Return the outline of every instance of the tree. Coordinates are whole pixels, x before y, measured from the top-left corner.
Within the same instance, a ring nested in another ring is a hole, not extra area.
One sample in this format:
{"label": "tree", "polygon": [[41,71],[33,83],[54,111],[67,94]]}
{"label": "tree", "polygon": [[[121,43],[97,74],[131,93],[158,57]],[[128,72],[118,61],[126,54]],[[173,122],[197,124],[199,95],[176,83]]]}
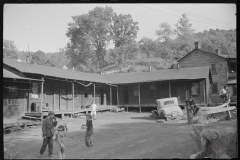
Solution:
{"label": "tree", "polygon": [[[67,53],[71,60],[72,65],[75,65],[76,61],[74,59],[79,56],[78,60],[84,58],[82,59],[87,59],[84,57],[91,57],[93,61],[97,68],[101,68],[104,60],[104,56],[106,52],[106,45],[110,38],[110,25],[113,12],[112,8],[106,6],[105,8],[101,7],[97,7],[92,10],[87,14],[83,14],[78,16],[74,16],[72,17],[74,22],[68,24],[69,27],[66,35],[70,38],[70,42],[67,46]],[[91,52],[94,51],[93,53]],[[85,61],[87,60],[82,60]]]}
{"label": "tree", "polygon": [[17,48],[14,43],[14,41],[3,39],[3,58],[16,59],[18,58],[18,52]]}
{"label": "tree", "polygon": [[144,37],[139,41],[139,47],[141,51],[142,52],[146,54],[148,58],[152,56],[153,56],[156,51],[156,43],[153,39]]}
{"label": "tree", "polygon": [[37,51],[32,54],[31,61],[30,63],[35,64],[41,65],[45,65],[46,59],[47,61],[47,58],[45,54],[45,53],[40,50]]}
{"label": "tree", "polygon": [[174,35],[174,32],[170,24],[169,24],[165,22],[163,24],[162,22],[159,26],[159,30],[156,30],[156,34],[159,38],[158,37],[159,41],[164,41],[168,42]]}

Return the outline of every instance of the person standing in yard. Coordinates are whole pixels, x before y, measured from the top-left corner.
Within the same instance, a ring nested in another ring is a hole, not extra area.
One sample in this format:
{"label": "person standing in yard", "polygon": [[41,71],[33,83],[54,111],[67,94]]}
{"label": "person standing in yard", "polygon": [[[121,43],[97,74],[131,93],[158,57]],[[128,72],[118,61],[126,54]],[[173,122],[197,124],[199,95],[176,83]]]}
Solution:
{"label": "person standing in yard", "polygon": [[90,139],[93,133],[93,129],[92,118],[91,114],[86,114],[86,125],[82,125],[82,129],[86,129],[85,143],[87,147],[91,147],[92,145],[92,143]]}
{"label": "person standing in yard", "polygon": [[200,108],[199,107],[194,100],[191,95],[190,95],[187,101],[189,102],[190,107],[192,107],[193,105],[192,111],[193,109],[193,114],[196,115],[197,115],[198,112]]}
{"label": "person standing in yard", "polygon": [[91,114],[94,120],[96,120],[96,116],[97,112],[96,114],[97,105],[96,105],[94,100],[93,99],[91,106],[92,109]]}
{"label": "person standing in yard", "polygon": [[220,96],[226,103],[230,102],[230,95],[227,87],[225,84],[224,88],[220,91]]}
{"label": "person standing in yard", "polygon": [[67,125],[66,127],[66,123],[65,125],[59,125],[56,130],[55,135],[56,136],[55,141],[58,149],[57,150],[58,158],[61,159],[65,159],[65,150],[64,139],[68,130]]}
{"label": "person standing in yard", "polygon": [[204,149],[204,150],[200,152],[197,152],[197,153],[190,156],[190,159],[197,159],[208,158],[225,159],[230,159],[230,157],[224,153],[223,149],[220,147],[222,146],[219,142],[220,134],[217,130],[213,129],[203,129],[200,133],[202,147],[203,145]]}
{"label": "person standing in yard", "polygon": [[48,113],[48,117],[44,119],[42,124],[43,142],[42,146],[40,150],[40,157],[42,157],[45,151],[47,146],[48,146],[49,150],[49,157],[53,157],[53,138],[52,140],[55,130],[54,132],[54,127],[53,123],[54,119],[54,114],[56,114],[52,111],[49,111]]}

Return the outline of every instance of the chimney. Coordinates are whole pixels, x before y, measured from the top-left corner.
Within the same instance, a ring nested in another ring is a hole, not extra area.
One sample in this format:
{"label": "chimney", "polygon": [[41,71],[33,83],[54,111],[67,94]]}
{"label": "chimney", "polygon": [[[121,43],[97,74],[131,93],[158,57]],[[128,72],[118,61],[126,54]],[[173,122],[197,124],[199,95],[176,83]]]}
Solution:
{"label": "chimney", "polygon": [[152,68],[150,64],[149,67],[148,71],[151,72],[152,70]]}
{"label": "chimney", "polygon": [[220,53],[219,49],[215,49],[215,53],[218,55],[220,55]]}
{"label": "chimney", "polygon": [[199,49],[198,42],[197,40],[195,43],[195,49]]}

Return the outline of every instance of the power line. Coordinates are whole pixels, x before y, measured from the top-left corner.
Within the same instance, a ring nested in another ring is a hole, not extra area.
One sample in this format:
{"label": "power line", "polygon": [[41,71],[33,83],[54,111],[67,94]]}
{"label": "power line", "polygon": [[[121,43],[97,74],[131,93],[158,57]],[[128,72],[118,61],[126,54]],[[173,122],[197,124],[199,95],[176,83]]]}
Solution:
{"label": "power line", "polygon": [[232,12],[236,12],[234,11],[233,11],[230,9],[224,7],[216,6],[214,7],[222,8],[228,10]]}
{"label": "power line", "polygon": [[161,5],[162,6],[158,5],[157,6],[165,8],[167,7],[167,9],[170,9],[175,11],[178,12],[182,13],[183,12],[187,13],[191,15],[191,14],[194,15],[196,16],[194,17],[198,17],[202,19],[207,20],[208,19],[212,21],[216,21],[218,23],[224,23],[230,25],[235,25],[232,23],[226,22],[218,20],[217,20],[210,18],[202,16],[188,12],[178,9],[164,5],[163,6]]}
{"label": "power line", "polygon": [[210,10],[215,10],[220,12],[224,12],[229,14],[233,14],[234,13],[227,12],[220,10],[215,9],[208,6],[204,6],[199,4],[196,4],[202,7],[212,9]]}
{"label": "power line", "polygon": [[[151,8],[144,6],[142,6],[138,4],[135,5],[138,5],[142,7],[146,8],[160,12],[165,13],[170,15],[179,17],[180,16],[172,14],[165,12],[161,11]],[[219,25],[215,24],[209,23],[204,22],[192,19],[189,18],[190,20],[199,22],[207,24],[210,24],[215,26],[222,27],[226,28],[226,26]]]}

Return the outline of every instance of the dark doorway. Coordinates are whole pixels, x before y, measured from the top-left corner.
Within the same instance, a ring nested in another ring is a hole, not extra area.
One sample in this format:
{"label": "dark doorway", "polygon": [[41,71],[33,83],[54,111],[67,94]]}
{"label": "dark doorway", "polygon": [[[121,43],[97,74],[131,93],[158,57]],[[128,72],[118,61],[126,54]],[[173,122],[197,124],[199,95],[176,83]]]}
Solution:
{"label": "dark doorway", "polygon": [[101,103],[99,104],[104,105],[104,88],[102,87],[100,88],[100,92],[101,96],[100,94],[101,98]]}
{"label": "dark doorway", "polygon": [[124,104],[128,104],[129,102],[128,90],[128,86],[124,86],[123,89],[123,98]]}

